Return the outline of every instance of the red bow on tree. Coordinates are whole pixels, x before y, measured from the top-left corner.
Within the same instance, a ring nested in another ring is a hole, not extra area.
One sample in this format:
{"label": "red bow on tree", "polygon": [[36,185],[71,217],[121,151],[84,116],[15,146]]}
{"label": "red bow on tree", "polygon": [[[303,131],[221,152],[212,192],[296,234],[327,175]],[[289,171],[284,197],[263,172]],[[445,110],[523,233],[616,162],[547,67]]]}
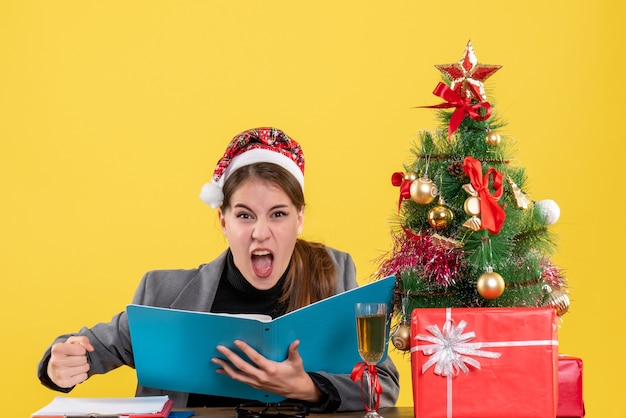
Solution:
{"label": "red bow on tree", "polygon": [[[470,177],[471,184],[477,193],[480,200],[480,206],[482,226],[487,229],[490,233],[495,234],[499,233],[505,221],[506,214],[502,208],[497,202],[503,193],[503,174],[494,168],[490,168],[483,177],[482,172],[482,167],[480,161],[472,157],[466,156],[463,165],[464,172]],[[493,176],[493,183],[494,193],[491,194],[489,188],[489,181],[491,176]]]}
{"label": "red bow on tree", "polygon": [[[455,132],[467,114],[475,121],[483,121],[487,119],[491,116],[492,109],[490,104],[485,101],[471,105],[470,99],[464,99],[456,92],[448,87],[445,83],[439,82],[433,93],[437,96],[443,98],[447,102],[436,105],[428,106],[419,106],[427,108],[456,108],[451,117],[449,125],[448,138]],[[485,110],[484,114],[479,113],[481,108]]]}
{"label": "red bow on tree", "polygon": [[403,199],[410,199],[410,192],[411,180],[406,179],[402,172],[394,172],[391,180],[393,186],[400,187],[400,196],[398,206],[398,212],[400,211],[401,205]]}

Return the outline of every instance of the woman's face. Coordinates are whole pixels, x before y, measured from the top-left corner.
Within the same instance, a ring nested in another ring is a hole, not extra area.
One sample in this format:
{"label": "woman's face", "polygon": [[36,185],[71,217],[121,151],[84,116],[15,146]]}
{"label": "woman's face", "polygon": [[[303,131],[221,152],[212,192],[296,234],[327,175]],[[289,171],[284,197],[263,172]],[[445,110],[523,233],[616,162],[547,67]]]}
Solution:
{"label": "woman's face", "polygon": [[259,179],[248,179],[231,195],[230,206],[223,212],[219,211],[220,222],[234,258],[234,263],[251,285],[260,290],[265,290],[274,286],[288,267],[297,238],[303,227],[304,215],[303,210],[295,206],[284,191],[277,186]]}

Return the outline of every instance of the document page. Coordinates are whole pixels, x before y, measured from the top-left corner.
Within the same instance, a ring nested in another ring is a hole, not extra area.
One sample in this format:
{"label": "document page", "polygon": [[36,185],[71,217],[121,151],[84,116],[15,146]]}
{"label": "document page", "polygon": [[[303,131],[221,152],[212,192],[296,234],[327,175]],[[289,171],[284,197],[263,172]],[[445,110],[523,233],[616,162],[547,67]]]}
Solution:
{"label": "document page", "polygon": [[32,417],[43,416],[52,416],[56,415],[63,416],[67,415],[108,414],[113,415],[144,414],[157,413],[163,410],[165,403],[169,400],[168,396],[135,397],[131,398],[76,398],[57,396],[53,401],[43,408],[31,415]]}

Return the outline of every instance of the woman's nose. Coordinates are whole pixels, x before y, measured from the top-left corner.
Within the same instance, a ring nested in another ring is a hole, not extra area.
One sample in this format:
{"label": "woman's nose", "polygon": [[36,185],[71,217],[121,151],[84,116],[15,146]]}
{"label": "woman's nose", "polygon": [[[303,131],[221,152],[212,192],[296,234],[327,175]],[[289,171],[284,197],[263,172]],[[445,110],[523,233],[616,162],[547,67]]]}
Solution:
{"label": "woman's nose", "polygon": [[255,224],[252,236],[255,240],[261,241],[266,239],[271,235],[270,230],[269,223],[263,220],[258,220]]}

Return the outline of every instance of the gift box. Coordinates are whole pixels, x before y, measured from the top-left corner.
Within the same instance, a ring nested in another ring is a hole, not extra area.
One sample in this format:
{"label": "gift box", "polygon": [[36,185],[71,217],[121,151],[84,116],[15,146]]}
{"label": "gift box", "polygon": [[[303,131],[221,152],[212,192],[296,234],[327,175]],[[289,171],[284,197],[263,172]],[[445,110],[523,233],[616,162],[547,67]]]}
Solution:
{"label": "gift box", "polygon": [[411,327],[411,363],[415,418],[511,418],[547,418],[556,416],[557,400],[558,341],[555,309],[550,308],[417,308],[412,312]]}
{"label": "gift box", "polygon": [[557,417],[562,418],[582,418],[585,414],[582,385],[582,359],[575,357],[561,354],[558,358],[558,394]]}

